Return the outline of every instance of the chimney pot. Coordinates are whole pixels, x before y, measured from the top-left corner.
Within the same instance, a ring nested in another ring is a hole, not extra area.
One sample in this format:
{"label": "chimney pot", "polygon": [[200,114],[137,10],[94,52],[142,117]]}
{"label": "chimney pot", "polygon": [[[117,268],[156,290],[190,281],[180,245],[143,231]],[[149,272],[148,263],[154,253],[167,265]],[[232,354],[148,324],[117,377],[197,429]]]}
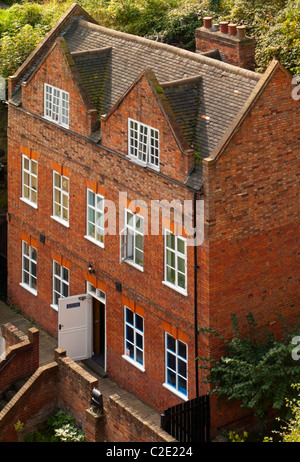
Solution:
{"label": "chimney pot", "polygon": [[244,38],[246,35],[246,27],[243,25],[239,26],[237,26],[237,34],[238,38]]}
{"label": "chimney pot", "polygon": [[229,24],[228,26],[229,34],[232,35],[236,35],[237,31],[237,27],[236,24]]}
{"label": "chimney pot", "polygon": [[223,21],[221,22],[220,23],[220,31],[223,33],[228,33],[228,23],[229,22]]}
{"label": "chimney pot", "polygon": [[209,28],[209,30],[212,26],[212,17],[204,17],[203,19],[204,23],[204,27],[207,28]]}

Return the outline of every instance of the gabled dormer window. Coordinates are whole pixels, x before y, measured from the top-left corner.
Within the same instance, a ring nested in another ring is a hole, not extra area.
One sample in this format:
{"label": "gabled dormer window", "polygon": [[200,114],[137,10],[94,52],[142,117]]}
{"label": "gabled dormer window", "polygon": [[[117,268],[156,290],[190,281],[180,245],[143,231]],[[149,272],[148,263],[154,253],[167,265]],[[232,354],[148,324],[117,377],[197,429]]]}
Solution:
{"label": "gabled dormer window", "polygon": [[159,131],[147,125],[141,123],[132,119],[128,119],[128,155],[134,160],[135,160],[143,165],[148,165],[157,169],[159,168]]}
{"label": "gabled dormer window", "polygon": [[69,127],[69,93],[48,84],[44,84],[44,117],[54,122],[67,128]]}

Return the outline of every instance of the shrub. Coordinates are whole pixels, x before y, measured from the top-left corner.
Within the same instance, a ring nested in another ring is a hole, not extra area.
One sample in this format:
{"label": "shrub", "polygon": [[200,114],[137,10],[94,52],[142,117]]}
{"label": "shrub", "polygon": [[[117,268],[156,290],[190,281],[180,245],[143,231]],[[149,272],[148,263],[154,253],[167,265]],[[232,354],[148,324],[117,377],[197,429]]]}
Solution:
{"label": "shrub", "polygon": [[[270,407],[281,411],[285,410],[285,399],[293,397],[291,384],[300,381],[300,365],[291,357],[294,346],[291,339],[299,333],[299,323],[292,326],[282,320],[282,331],[279,339],[269,332],[258,329],[251,312],[247,317],[248,323],[248,334],[243,336],[240,331],[236,316],[233,316],[233,338],[229,341],[223,339],[226,353],[219,359],[201,358],[204,362],[200,367],[209,371],[205,382],[213,385],[212,394],[216,394],[221,399],[226,397],[229,401],[240,400],[242,407],[251,408],[260,420],[264,420]],[[201,332],[207,332],[217,336],[222,339],[221,335],[211,329],[201,328]]]}

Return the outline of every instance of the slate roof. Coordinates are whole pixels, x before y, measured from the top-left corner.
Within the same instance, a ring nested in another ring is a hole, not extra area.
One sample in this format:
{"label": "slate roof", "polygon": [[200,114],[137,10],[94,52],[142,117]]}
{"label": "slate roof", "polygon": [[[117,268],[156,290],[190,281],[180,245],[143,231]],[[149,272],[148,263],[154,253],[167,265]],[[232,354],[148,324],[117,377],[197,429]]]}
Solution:
{"label": "slate roof", "polygon": [[[97,24],[83,13],[73,17],[65,28],[61,22],[59,33],[65,40],[92,106],[99,111],[100,115],[106,114],[118,101],[141,73],[147,68],[153,71],[167,98],[176,119],[189,145],[200,153],[203,158],[209,157],[249,98],[261,77],[259,74],[224,63],[216,50],[203,54],[191,52],[162,43],[105,28]],[[187,179],[187,184],[196,189],[201,188],[201,166],[197,166]],[[32,56],[26,69],[27,78],[37,65]],[[12,100],[21,105],[20,83]],[[99,132],[90,135],[90,140],[99,142]],[[49,44],[55,40],[55,33],[52,40],[50,32]],[[44,55],[49,49],[49,45],[46,45]]]}
{"label": "slate roof", "polygon": [[[146,68],[151,68],[162,86],[167,82],[183,80],[181,90],[178,82],[177,90],[168,88],[165,92],[173,109],[181,120],[180,124],[190,140],[192,132],[197,134],[193,144],[202,157],[208,157],[245,103],[261,76],[256,73],[232,66],[215,59],[158,42],[105,28],[87,21],[80,19],[74,21],[63,36],[71,53],[89,50],[111,48],[109,81],[106,88],[109,89],[111,107],[115,104],[141,72]],[[196,87],[186,86],[184,79],[197,76],[201,78]],[[188,94],[188,100],[198,101],[198,107],[188,108],[183,94]],[[196,124],[189,128],[183,119],[185,115]],[[181,106],[176,109],[176,103]]]}

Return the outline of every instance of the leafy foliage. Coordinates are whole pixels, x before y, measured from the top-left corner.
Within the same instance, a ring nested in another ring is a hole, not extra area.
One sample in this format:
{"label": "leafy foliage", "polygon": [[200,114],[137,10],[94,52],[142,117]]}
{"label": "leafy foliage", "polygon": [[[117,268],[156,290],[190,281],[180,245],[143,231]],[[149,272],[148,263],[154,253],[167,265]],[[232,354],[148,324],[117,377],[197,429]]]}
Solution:
{"label": "leafy foliage", "polygon": [[[226,353],[219,360],[210,360],[206,358],[200,358],[205,361],[201,368],[208,370],[207,383],[211,383],[214,387],[211,393],[215,394],[222,398],[226,397],[229,401],[240,400],[242,407],[251,408],[260,419],[264,418],[270,406],[283,411],[286,397],[291,397],[292,393],[291,384],[300,381],[300,365],[291,357],[294,346],[291,342],[292,338],[299,332],[299,326],[291,326],[283,320],[281,338],[279,339],[269,332],[258,330],[254,317],[249,313],[248,318],[249,332],[245,337],[241,335],[236,317],[233,320],[234,336],[230,342],[223,339]],[[222,337],[216,332],[209,329],[209,333]],[[208,332],[204,327],[199,329],[204,332]]]}
{"label": "leafy foliage", "polygon": [[1,40],[0,59],[0,73],[3,77],[7,77],[13,74],[18,67],[22,64],[43,38],[48,29],[42,26],[38,25],[34,27],[28,24],[19,28],[18,26],[10,32],[3,33]]}
{"label": "leafy foliage", "polygon": [[[293,73],[300,73],[300,0],[77,0],[80,5],[102,25],[129,33],[143,36],[162,37],[164,42],[173,44],[193,51],[195,44],[194,32],[196,28],[202,25],[203,17],[209,15],[213,17],[214,22],[226,20],[240,24],[245,24],[249,35],[255,37],[257,41],[256,54],[257,70],[262,73],[273,58],[279,59],[282,64]],[[43,37],[73,2],[73,0],[47,0],[41,3],[24,0],[5,10],[0,10],[0,60],[1,64],[0,73],[7,76],[13,73]],[[24,44],[20,39],[24,33]]]}
{"label": "leafy foliage", "polygon": [[47,422],[47,427],[45,431],[35,431],[33,434],[29,435],[25,438],[25,442],[80,442],[84,441],[84,434],[78,429],[72,416],[60,410],[54,416],[49,418]]}
{"label": "leafy foliage", "polygon": [[[281,421],[282,423],[280,431],[273,430],[273,433],[277,434],[277,440],[279,437],[281,442],[300,442],[300,401],[299,397],[300,388],[300,384],[293,384],[292,387],[296,390],[298,394],[298,398],[293,398],[292,400],[286,399],[286,405],[290,410],[292,415],[291,419],[286,422]],[[273,437],[265,437],[263,442],[273,442]]]}

